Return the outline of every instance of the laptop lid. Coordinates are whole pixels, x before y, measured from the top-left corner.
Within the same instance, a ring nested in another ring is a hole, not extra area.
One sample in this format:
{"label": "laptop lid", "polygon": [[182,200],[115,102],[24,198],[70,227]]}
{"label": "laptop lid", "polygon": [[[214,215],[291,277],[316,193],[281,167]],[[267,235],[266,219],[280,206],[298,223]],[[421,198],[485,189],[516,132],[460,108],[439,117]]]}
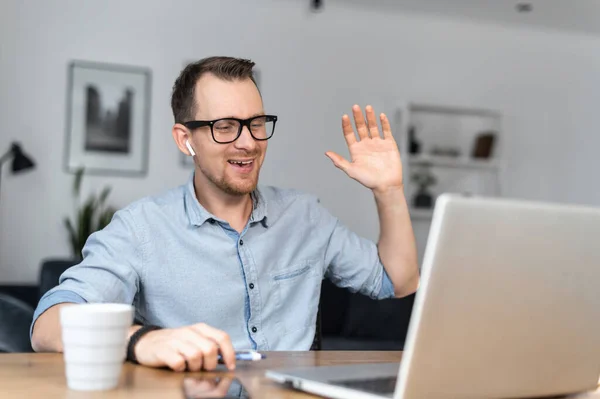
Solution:
{"label": "laptop lid", "polygon": [[595,388],[600,372],[600,211],[592,208],[495,199],[471,198],[445,194],[438,198],[423,263],[421,284],[416,297],[394,398],[501,398],[541,396],[575,392]]}

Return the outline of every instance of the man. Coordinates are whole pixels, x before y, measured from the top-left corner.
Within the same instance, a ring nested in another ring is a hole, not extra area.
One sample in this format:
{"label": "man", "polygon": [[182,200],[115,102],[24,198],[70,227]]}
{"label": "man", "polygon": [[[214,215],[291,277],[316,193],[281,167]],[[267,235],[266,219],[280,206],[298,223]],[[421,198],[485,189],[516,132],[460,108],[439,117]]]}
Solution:
{"label": "man", "polygon": [[399,297],[414,293],[419,281],[414,238],[404,195],[400,156],[386,116],[380,115],[383,133],[381,137],[373,109],[367,105],[365,119],[358,105],[352,108],[358,139],[347,114],[342,119],[342,129],[351,154],[351,162],[332,152],[325,153],[336,166],[373,191],[379,215],[381,234],[377,245],[352,233],[321,206],[316,198],[296,191],[257,186],[269,139],[273,135],[277,117],[265,114],[261,96],[252,76],[253,62],[225,57],[211,57],[186,66],[175,83],[171,99],[175,122],[171,133],[179,149],[195,159],[195,171],[187,184],[156,197],[144,198],[117,212],[109,225],[89,238],[83,251],[84,260],[61,275],[60,283],[40,300],[32,325],[32,346],[37,351],[62,351],[59,312],[60,307],[85,302],[117,302],[134,304],[139,325],[130,327],[130,341],[134,360],[144,365],[182,370],[215,369],[219,353],[230,370],[235,367],[234,349],[283,350],[309,350],[314,336],[321,281],[325,276],[337,284],[376,298]]}

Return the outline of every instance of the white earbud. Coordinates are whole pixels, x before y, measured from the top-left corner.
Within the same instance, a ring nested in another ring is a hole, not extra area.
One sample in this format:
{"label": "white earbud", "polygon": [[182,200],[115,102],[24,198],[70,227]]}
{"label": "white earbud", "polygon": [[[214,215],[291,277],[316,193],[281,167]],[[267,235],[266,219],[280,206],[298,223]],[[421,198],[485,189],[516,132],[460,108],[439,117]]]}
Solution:
{"label": "white earbud", "polygon": [[194,156],[196,155],[194,151],[189,142],[189,140],[186,140],[186,146],[188,149],[191,155]]}

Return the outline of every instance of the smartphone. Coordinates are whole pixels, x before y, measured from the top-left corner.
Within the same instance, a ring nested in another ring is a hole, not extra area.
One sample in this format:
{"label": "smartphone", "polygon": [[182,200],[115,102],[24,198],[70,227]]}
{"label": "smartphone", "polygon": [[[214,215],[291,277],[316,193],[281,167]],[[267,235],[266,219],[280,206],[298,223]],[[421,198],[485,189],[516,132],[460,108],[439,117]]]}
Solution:
{"label": "smartphone", "polygon": [[202,399],[225,398],[249,399],[250,397],[248,393],[240,382],[235,377],[227,376],[213,376],[211,377],[200,376],[196,377],[185,377],[183,381],[183,388],[185,399]]}

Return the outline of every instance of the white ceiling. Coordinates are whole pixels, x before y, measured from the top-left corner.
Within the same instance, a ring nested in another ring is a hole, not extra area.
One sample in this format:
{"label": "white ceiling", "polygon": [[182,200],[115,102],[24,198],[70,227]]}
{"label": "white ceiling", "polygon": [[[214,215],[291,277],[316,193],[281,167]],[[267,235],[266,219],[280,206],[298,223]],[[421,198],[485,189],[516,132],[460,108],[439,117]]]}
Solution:
{"label": "white ceiling", "polygon": [[[401,12],[403,11],[432,14],[449,17],[473,19],[482,22],[490,22],[503,24],[522,25],[532,27],[600,35],[600,0],[532,0],[528,1],[506,0],[332,0],[363,7],[374,8],[384,8]],[[528,13],[518,13],[515,6],[519,3],[531,3],[534,9]],[[328,0],[323,0],[326,9]]]}

